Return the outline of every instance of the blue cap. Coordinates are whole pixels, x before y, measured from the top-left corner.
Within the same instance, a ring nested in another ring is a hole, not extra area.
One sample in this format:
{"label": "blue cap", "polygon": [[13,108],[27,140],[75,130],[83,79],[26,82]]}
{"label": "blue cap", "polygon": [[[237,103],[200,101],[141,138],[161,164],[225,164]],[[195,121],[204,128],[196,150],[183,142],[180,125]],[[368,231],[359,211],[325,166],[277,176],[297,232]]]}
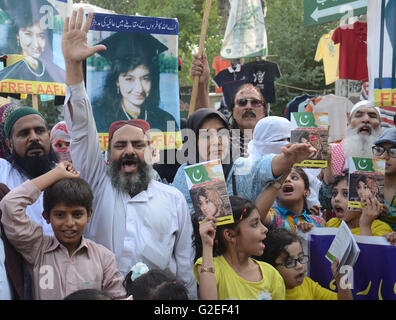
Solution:
{"label": "blue cap", "polygon": [[391,143],[396,145],[396,128],[387,128],[389,129],[385,129],[383,132],[374,143],[376,145],[383,143],[387,143],[385,142]]}

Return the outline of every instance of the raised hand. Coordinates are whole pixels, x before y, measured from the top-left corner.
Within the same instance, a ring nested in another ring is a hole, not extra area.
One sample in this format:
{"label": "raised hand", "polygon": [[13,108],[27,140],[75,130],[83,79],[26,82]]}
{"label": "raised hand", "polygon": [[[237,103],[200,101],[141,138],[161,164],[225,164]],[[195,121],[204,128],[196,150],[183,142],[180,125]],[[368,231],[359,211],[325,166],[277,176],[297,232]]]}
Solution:
{"label": "raised hand", "polygon": [[60,162],[58,165],[54,170],[56,170],[58,177],[58,178],[62,179],[63,178],[79,178],[80,176],[80,172],[76,171],[72,163],[68,161],[63,161],[65,162]]}
{"label": "raised hand", "polygon": [[292,164],[302,162],[302,161],[310,158],[315,155],[317,151],[311,144],[307,143],[293,143],[285,146],[281,148],[281,152],[285,157]]}
{"label": "raised hand", "polygon": [[103,45],[98,45],[91,47],[88,46],[87,39],[87,33],[90,27],[92,21],[93,15],[92,11],[89,13],[86,21],[83,26],[84,11],[81,7],[78,11],[73,11],[71,18],[66,16],[62,38],[62,50],[64,57],[66,63],[80,63],[97,52],[102,50],[106,50],[106,47]]}
{"label": "raised hand", "polygon": [[213,247],[214,243],[214,240],[216,232],[216,227],[215,223],[216,219],[213,217],[205,217],[205,218],[202,222],[199,227],[199,232],[201,237],[202,245],[204,246]]}
{"label": "raised hand", "polygon": [[204,52],[201,58],[199,54],[195,54],[192,63],[190,70],[190,76],[192,79],[196,76],[200,77],[199,78],[199,82],[201,83],[205,83],[209,82],[210,78],[210,72],[209,65],[207,60],[207,56]]}

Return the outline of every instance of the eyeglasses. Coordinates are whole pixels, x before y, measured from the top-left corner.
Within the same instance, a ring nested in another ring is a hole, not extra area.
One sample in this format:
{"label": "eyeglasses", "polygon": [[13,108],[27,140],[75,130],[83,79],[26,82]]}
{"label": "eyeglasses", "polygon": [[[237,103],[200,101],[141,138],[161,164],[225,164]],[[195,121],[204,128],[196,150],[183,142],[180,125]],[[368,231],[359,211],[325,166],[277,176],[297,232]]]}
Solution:
{"label": "eyeglasses", "polygon": [[252,106],[253,107],[259,107],[263,105],[263,101],[253,98],[240,98],[242,99],[237,99],[236,104],[239,106],[244,107],[248,104],[249,100]]}
{"label": "eyeglasses", "polygon": [[276,264],[278,265],[282,265],[286,267],[287,268],[294,268],[296,266],[297,262],[297,261],[301,264],[306,264],[309,260],[309,256],[307,255],[303,255],[296,259],[292,259],[285,262],[281,264]]}
{"label": "eyeglasses", "polygon": [[388,154],[388,155],[393,158],[396,158],[396,147],[384,148],[386,147],[378,146],[373,146],[372,149],[372,151],[375,156],[379,156],[383,155],[386,150]]}

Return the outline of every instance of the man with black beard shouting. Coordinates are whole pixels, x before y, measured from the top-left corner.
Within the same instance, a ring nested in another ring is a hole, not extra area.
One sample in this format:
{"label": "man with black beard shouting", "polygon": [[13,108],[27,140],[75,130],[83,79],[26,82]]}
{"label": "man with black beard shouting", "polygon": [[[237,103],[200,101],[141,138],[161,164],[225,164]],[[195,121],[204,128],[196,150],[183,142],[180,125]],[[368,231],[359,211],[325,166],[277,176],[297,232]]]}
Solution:
{"label": "man with black beard shouting", "polygon": [[[7,140],[6,143],[10,153],[6,160],[0,158],[0,181],[8,186],[9,189],[13,189],[29,179],[35,178],[51,170],[57,164],[57,157],[50,143],[50,133],[47,128],[45,120],[42,114],[31,107],[23,107],[15,110],[9,115],[5,124],[4,129]],[[31,220],[43,227],[44,234],[49,235],[53,235],[51,225],[46,223],[42,217],[43,207],[41,198],[32,205],[27,208],[27,214]]]}
{"label": "man with black beard shouting", "polygon": [[109,129],[109,165],[106,166],[101,153],[101,149],[90,102],[84,88],[82,61],[99,51],[107,48],[103,45],[87,46],[87,34],[93,17],[91,12],[83,25],[84,12],[81,8],[78,12],[74,11],[71,18],[66,18],[62,42],[62,49],[66,65],[66,80],[65,119],[71,138],[71,154],[74,166],[91,186],[94,194],[93,216],[86,229],[87,237],[105,246],[115,253],[119,270],[126,275],[137,262],[143,262],[151,268],[166,269],[173,273],[179,281],[186,285],[190,298],[197,298],[196,284],[193,273],[194,250],[192,243],[192,225],[186,201],[181,192],[175,188],[156,181],[152,179],[151,149],[149,132],[149,125],[146,121],[138,119],[114,122]]}

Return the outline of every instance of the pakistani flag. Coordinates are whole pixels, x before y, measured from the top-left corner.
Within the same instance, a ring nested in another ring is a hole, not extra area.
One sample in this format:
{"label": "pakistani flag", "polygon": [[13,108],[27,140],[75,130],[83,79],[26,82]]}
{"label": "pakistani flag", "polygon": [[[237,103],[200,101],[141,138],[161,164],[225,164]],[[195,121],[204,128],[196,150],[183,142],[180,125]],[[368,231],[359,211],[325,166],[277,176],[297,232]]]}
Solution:
{"label": "pakistani flag", "polygon": [[352,160],[353,160],[353,164],[355,168],[355,170],[350,171],[353,172],[358,171],[369,172],[375,172],[375,170],[373,164],[373,160],[370,158],[363,158],[353,157]]}
{"label": "pakistani flag", "polygon": [[212,181],[212,180],[209,176],[205,166],[203,165],[196,165],[198,166],[187,167],[184,169],[186,174],[193,185],[195,185],[210,181]]}
{"label": "pakistani flag", "polygon": [[292,112],[291,115],[291,126],[292,130],[296,129],[297,128],[317,128],[317,126],[315,120],[314,114],[310,112]]}
{"label": "pakistani flag", "polygon": [[221,51],[221,56],[226,59],[236,59],[246,57],[267,56],[267,38],[263,10],[261,0],[231,0],[231,7]]}

